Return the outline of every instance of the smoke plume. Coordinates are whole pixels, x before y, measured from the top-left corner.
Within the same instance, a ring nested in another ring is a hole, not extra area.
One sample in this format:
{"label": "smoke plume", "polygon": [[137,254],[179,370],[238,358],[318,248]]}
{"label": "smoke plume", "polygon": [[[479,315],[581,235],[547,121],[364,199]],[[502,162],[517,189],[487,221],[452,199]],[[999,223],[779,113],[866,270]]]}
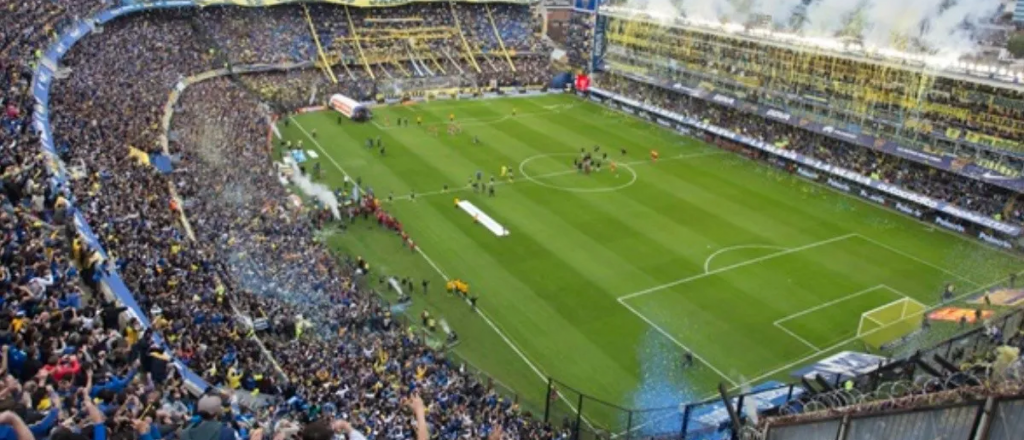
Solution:
{"label": "smoke plume", "polygon": [[293,172],[291,178],[292,182],[297,186],[302,193],[319,201],[331,210],[332,214],[335,219],[340,219],[339,203],[334,193],[325,185],[311,181],[307,176],[302,173],[297,164],[292,163],[291,166]]}

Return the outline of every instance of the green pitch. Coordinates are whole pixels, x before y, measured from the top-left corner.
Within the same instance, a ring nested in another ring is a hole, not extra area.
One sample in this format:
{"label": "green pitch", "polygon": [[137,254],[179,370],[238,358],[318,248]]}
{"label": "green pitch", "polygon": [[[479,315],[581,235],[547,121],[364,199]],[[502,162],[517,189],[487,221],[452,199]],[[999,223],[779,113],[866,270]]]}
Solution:
{"label": "green pitch", "polygon": [[[417,287],[408,316],[415,322],[423,307],[455,329],[462,338],[454,353],[514,391],[527,410],[542,411],[548,375],[593,396],[626,407],[675,406],[682,399],[704,399],[720,381],[732,388],[786,377],[791,370],[843,349],[866,350],[857,334],[862,314],[907,297],[929,306],[937,303],[945,283],[955,283],[958,292],[973,292],[1002,279],[1021,266],[1016,258],[848,196],[842,195],[662,128],[567,95],[496,100],[447,102],[377,108],[373,124],[337,123],[335,112],[304,114],[278,126],[285,140],[300,141],[319,156],[327,186],[340,187],[345,172],[373,190],[421,248],[413,252],[396,236],[377,227],[375,220],[362,220],[327,239],[339,251],[367,258],[375,275],[409,276]],[[572,160],[581,150],[595,147],[619,164],[614,174],[607,167],[585,176],[573,168]],[[459,298],[445,293],[443,276],[464,279],[479,299],[479,315]],[[455,198],[469,201],[510,232],[500,238],[453,204]],[[594,423],[614,429],[622,426],[611,409],[592,404],[583,411]],[[477,172],[496,181],[494,198],[466,187]],[[445,134],[449,113],[461,123],[462,134]],[[696,366],[686,369],[679,366],[685,349],[694,352]],[[386,151],[366,147],[366,139],[380,136]],[[502,165],[514,170],[514,182],[499,176]],[[411,119],[409,128],[394,126],[399,117]],[[657,163],[648,159],[651,148],[661,153]],[[429,293],[419,291],[422,279],[429,279]],[[568,414],[562,401],[554,416]],[[438,126],[439,135],[428,134],[427,126]]]}

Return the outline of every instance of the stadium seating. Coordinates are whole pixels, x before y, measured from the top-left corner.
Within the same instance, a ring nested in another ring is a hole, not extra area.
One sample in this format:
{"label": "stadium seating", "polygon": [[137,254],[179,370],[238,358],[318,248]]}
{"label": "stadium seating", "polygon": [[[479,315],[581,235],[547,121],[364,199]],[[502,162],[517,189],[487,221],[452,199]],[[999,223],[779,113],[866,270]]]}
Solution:
{"label": "stadium seating", "polygon": [[[530,8],[511,5],[423,4],[375,9],[322,5],[245,8],[232,7],[172,8],[135,13],[103,23],[74,44],[53,69],[46,106],[33,101],[33,69],[48,61],[42,53],[71,26],[117,4],[107,0],[14,1],[0,7],[0,145],[3,149],[0,230],[3,234],[0,320],[9,398],[0,419],[19,439],[80,437],[78,424],[92,427],[93,438],[163,438],[212,408],[188,392],[219,393],[231,411],[230,432],[240,438],[289,437],[324,415],[344,415],[347,421],[330,428],[362,431],[370,438],[411,438],[426,423],[438,438],[484,438],[503,428],[506,439],[567,438],[573,427],[545,425],[441,355],[392,317],[387,306],[361,285],[353,260],[340,266],[316,238],[327,211],[295,211],[269,168],[267,141],[268,104],[290,110],[305,106],[315,89],[321,95],[337,92],[373,99],[412,78],[454,77],[482,87],[544,83],[550,76],[545,45],[533,35],[536,26]],[[607,87],[689,113],[724,120],[747,131],[787,136],[793,148],[983,212],[996,213],[1010,204],[1007,192],[832,142],[828,148],[796,130],[673,96],[649,86],[609,76]],[[950,117],[942,127],[1001,137],[1017,129],[993,120]],[[590,23],[575,19],[570,55],[575,66],[589,59]],[[991,103],[996,90],[950,87],[948,94],[968,97],[941,104],[955,107],[970,99]],[[115,301],[109,283],[115,273],[134,297]],[[430,408],[422,408],[394,383],[412,383]],[[243,75],[233,68],[262,64],[284,69]],[[343,211],[349,217],[381,211],[365,202]],[[185,87],[184,79],[211,71],[219,72]],[[56,158],[39,151],[46,142],[54,145]],[[1018,223],[1024,216],[1016,209],[1007,216]],[[323,439],[309,428],[303,438]],[[170,164],[167,168],[151,166],[160,158]],[[193,389],[200,383],[220,390]],[[95,240],[82,231],[91,225]]]}
{"label": "stadium seating", "polygon": [[719,125],[770,143],[783,144],[789,149],[888,183],[896,184],[913,191],[991,216],[1019,223],[1024,222],[1022,212],[1009,202],[1016,199],[1012,191],[938,170],[933,168],[839,141],[756,115],[749,114],[618,75],[605,74],[598,83],[601,87],[642,100],[658,107],[689,115],[699,120],[715,121]]}
{"label": "stadium seating", "polygon": [[747,36],[684,26],[666,26],[639,18],[611,17],[608,26],[607,40],[609,45],[606,62],[609,69],[632,72],[643,72],[673,80],[687,86],[726,90],[764,104],[776,106],[802,116],[841,125],[853,130],[896,138],[908,144],[971,155],[979,148],[1011,153],[1016,167],[1020,162],[1017,156],[1024,148],[1020,141],[1024,135],[1024,94],[1018,85],[982,78],[972,78],[874,59],[861,59],[810,49],[804,50],[776,43],[763,43]]}
{"label": "stadium seating", "polygon": [[[107,2],[16,2],[3,7],[0,143],[4,148],[3,165],[4,296],[5,366],[27,401],[2,422],[17,431],[22,419],[38,437],[73,435],[56,423],[77,416],[116,436],[167,435],[205,407],[188,394],[182,374],[175,374],[174,359],[184,375],[199,372],[203,383],[220,387],[233,408],[238,433],[246,438],[258,424],[272,430],[284,420],[311,421],[318,413],[349,414],[353,425],[373,436],[412,438],[417,411],[406,412],[395,388],[382,386],[399,377],[416,378],[420,394],[430,402],[429,424],[446,438],[484,437],[495,429],[490,414],[504,414],[506,435],[513,438],[552,438],[557,432],[519,416],[516,406],[435,353],[396,322],[374,296],[356,288],[349,266],[340,266],[314,239],[313,219],[292,218],[281,224],[286,194],[269,173],[252,173],[266,166],[266,124],[262,99],[295,109],[308,99],[310,87],[372,96],[375,86],[355,62],[344,66],[353,73],[336,84],[312,68],[292,73],[253,75],[243,83],[226,76],[196,84],[180,99],[170,137],[163,136],[161,120],[169,92],[185,77],[233,65],[311,63],[317,52],[301,7],[174,9],[138,13],[104,23],[101,31],[88,34],[64,56],[51,89],[48,113],[60,168],[39,150],[41,131],[33,125],[32,72],[52,38],[111,5]],[[548,77],[530,25],[522,22],[526,8],[472,6],[461,12],[474,30],[489,22],[495,40],[501,37],[517,70],[509,73],[500,63],[479,82],[539,84]],[[339,13],[317,15],[315,26],[328,30],[324,38],[389,32],[371,19],[402,20],[417,14],[442,17],[449,28],[453,19],[446,3],[431,6],[354,11],[352,22]],[[370,72],[424,76],[423,48],[402,52],[395,43],[408,35],[365,41]],[[110,301],[106,280],[116,273],[134,295],[131,308]],[[348,44],[341,44],[334,59],[337,64],[356,59]],[[278,412],[255,412],[270,399],[281,403]],[[93,225],[96,242],[78,231],[83,224]],[[158,156],[170,159],[168,169],[151,166]],[[161,407],[153,413],[135,399]],[[101,413],[92,414],[91,397],[95,397]],[[469,60],[494,56],[476,51]],[[243,210],[253,221],[237,222]],[[282,358],[311,360],[280,364]],[[86,389],[85,400],[72,391]],[[116,410],[126,400],[132,409]]]}

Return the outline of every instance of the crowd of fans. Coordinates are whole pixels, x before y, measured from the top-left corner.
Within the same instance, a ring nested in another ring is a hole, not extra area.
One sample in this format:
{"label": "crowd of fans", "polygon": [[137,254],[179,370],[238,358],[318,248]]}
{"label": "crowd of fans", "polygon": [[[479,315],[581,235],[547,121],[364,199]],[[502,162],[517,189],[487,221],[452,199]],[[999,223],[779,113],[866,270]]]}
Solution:
{"label": "crowd of fans", "polygon": [[[295,6],[244,9],[225,7],[209,7],[195,13],[195,27],[215,42],[226,57],[223,61],[239,65],[259,63],[281,63],[320,60],[316,44],[320,43],[340,82],[356,84],[357,96],[373,96],[374,81],[403,80],[413,78],[449,77],[483,86],[495,81],[500,85],[541,84],[549,78],[546,53],[550,51],[536,35],[537,22],[530,7],[521,5],[505,5],[459,4],[453,7],[443,3],[424,3],[381,8],[343,8],[322,4],[311,4],[306,8],[317,34],[314,40],[303,8]],[[509,51],[506,58],[500,43]]]}
{"label": "crowd of fans", "polygon": [[[427,425],[441,438],[556,438],[566,435],[522,416],[516,404],[475,379],[393,319],[388,308],[357,284],[351,266],[339,263],[314,238],[314,221],[293,207],[270,166],[266,127],[269,109],[263,100],[299,108],[316,87],[326,92],[359,86],[359,79],[329,84],[317,70],[218,78],[191,86],[178,103],[167,152],[161,150],[161,116],[170,91],[184,77],[230,65],[306,61],[314,51],[299,8],[175,10],[139,14],[111,22],[78,43],[61,61],[67,73],[52,85],[51,120],[58,157],[67,165],[67,182],[59,178],[39,149],[39,136],[31,126],[30,80],[39,53],[65,25],[112,4],[56,1],[5,5],[0,85],[0,145],[3,149],[0,227],[4,236],[0,325],[5,381],[0,422],[20,438],[81,435],[156,438],[177,435],[183,438],[288,437],[300,434],[310,440],[326,440],[341,432],[357,438],[426,438]],[[152,325],[148,329],[122,305],[108,301],[100,279],[116,269]],[[192,399],[172,358],[229,393]],[[524,72],[500,78],[543,80],[545,67],[534,58],[515,57]],[[72,221],[75,210],[93,227],[106,256],[77,235]],[[150,165],[150,154],[170,153],[176,170],[165,174]],[[512,49],[527,47],[520,26],[500,26]],[[493,8],[497,20],[522,12],[513,8]],[[256,333],[255,321],[263,321],[266,330]],[[423,7],[436,15],[445,8]]]}
{"label": "crowd of fans", "polygon": [[945,75],[935,75],[920,67],[908,66],[892,69],[892,63],[875,63],[818,51],[800,51],[780,45],[768,45],[751,38],[741,38],[683,27],[676,28],[642,24],[614,17],[608,24],[608,43],[622,51],[610,51],[609,59],[694,87],[704,82],[729,90],[735,90],[751,99],[785,108],[801,116],[860,126],[862,130],[907,142],[954,150],[949,138],[1021,153],[1024,149],[1020,141],[1024,132],[1024,96],[1018,85],[979,78],[967,80]]}
{"label": "crowd of fans", "polygon": [[740,134],[789,149],[800,153],[915,192],[1000,220],[1018,224],[1024,223],[1024,207],[1009,203],[1014,197],[1014,192],[976,180],[967,179],[954,174],[843,142],[752,114],[746,113],[617,75],[605,74],[597,85],[603,88],[661,108],[714,124]]}
{"label": "crowd of fans", "polygon": [[[266,125],[272,111],[268,102],[291,109],[306,104],[313,91],[364,93],[374,83],[356,63],[334,85],[315,69],[220,77],[190,85],[178,101],[165,152],[161,142],[163,109],[170,91],[185,77],[231,65],[309,61],[317,53],[301,8],[172,10],[142,13],[114,21],[77,43],[62,60],[64,71],[51,87],[50,117],[58,156],[67,166],[66,182],[39,149],[39,135],[31,126],[30,75],[42,49],[69,23],[113,5],[108,1],[59,0],[4,4],[4,28],[0,30],[0,184],[0,260],[0,339],[4,382],[0,397],[0,423],[18,438],[160,438],[174,436],[195,440],[268,437],[325,440],[344,432],[351,438],[426,438],[428,426],[438,438],[565,438],[568,431],[539,423],[485,383],[476,380],[392,317],[349,262],[339,263],[316,238],[316,219],[294,206],[271,167]],[[353,44],[354,32],[383,36],[413,19],[425,27],[455,27],[453,10],[443,4],[352,11],[351,21],[339,7],[311,6],[322,45],[338,48],[341,60],[369,57]],[[490,9],[503,42],[515,53],[513,71],[501,57],[477,54],[481,82],[534,83],[547,79],[545,48],[533,38],[532,12],[522,7],[496,6]],[[472,69],[453,33],[422,44],[454,51],[433,62],[414,41],[384,38],[360,43],[374,58],[374,70],[388,77],[440,64],[464,73]],[[929,176],[879,158],[864,158],[842,146],[815,153],[799,134],[784,132],[796,149],[854,163],[862,170],[921,187],[930,194],[952,196],[957,180]],[[464,31],[491,52],[496,41],[487,10],[461,4],[456,11]],[[623,91],[741,125],[741,117],[622,82]],[[119,272],[151,326],[108,297],[100,279],[113,271]],[[192,398],[173,359],[228,393]],[[78,213],[93,227],[106,256],[77,234],[72,218]],[[988,194],[955,201],[988,212],[1000,202],[986,187]],[[161,171],[150,165],[151,153],[173,157],[173,171]],[[782,133],[783,127],[761,122],[766,136]]]}
{"label": "crowd of fans", "polygon": [[594,25],[592,15],[578,12],[573,12],[570,18],[570,22],[566,40],[567,51],[570,65],[588,72],[591,60],[593,39],[593,29]]}

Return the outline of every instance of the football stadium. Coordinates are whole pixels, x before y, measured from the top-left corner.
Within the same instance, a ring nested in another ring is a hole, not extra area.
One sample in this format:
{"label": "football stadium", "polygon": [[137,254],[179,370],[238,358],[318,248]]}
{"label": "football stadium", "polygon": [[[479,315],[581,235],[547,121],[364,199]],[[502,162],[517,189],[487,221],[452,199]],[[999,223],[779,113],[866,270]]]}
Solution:
{"label": "football stadium", "polygon": [[832,0],[499,0],[29,0],[0,3],[0,104],[2,271],[2,428],[9,439],[329,440],[349,439],[1013,440],[1024,433],[1024,189],[1024,18],[1013,0],[836,1]]}

